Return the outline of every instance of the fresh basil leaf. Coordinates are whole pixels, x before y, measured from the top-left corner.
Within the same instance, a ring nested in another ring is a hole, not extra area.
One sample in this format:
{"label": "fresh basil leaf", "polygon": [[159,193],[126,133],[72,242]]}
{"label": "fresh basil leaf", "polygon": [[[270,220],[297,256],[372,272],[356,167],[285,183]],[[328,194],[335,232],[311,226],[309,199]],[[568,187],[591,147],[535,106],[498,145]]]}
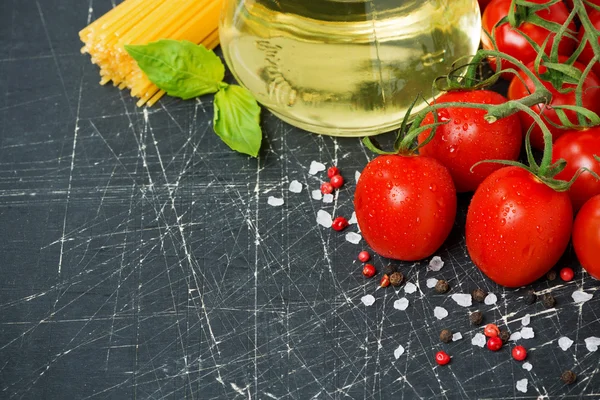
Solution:
{"label": "fresh basil leaf", "polygon": [[220,90],[216,94],[214,98],[214,110],[213,127],[218,136],[233,150],[255,157],[257,157],[260,147],[262,138],[262,134],[260,126],[260,108],[255,99],[247,89],[237,85],[222,85]]}
{"label": "fresh basil leaf", "polygon": [[180,41],[164,39],[144,45],[126,45],[125,49],[138,64],[140,68],[154,84],[172,96],[188,99],[210,93],[218,92],[220,82],[224,79],[225,68],[219,57],[215,55],[213,51],[207,49],[203,46],[184,40]]}

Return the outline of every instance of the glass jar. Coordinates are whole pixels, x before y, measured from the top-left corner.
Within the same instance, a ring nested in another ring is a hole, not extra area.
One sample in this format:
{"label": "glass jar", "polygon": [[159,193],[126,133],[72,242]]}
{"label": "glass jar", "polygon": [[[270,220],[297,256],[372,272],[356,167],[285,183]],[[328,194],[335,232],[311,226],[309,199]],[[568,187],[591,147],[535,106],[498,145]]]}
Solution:
{"label": "glass jar", "polygon": [[417,111],[437,94],[432,85],[434,78],[448,73],[454,61],[476,52],[480,38],[480,15],[477,0],[225,0],[220,22],[220,41],[227,64],[237,80],[251,91],[258,101],[284,121],[311,132],[342,136],[362,136],[380,133],[399,127],[407,109],[417,96],[423,96],[413,111]]}

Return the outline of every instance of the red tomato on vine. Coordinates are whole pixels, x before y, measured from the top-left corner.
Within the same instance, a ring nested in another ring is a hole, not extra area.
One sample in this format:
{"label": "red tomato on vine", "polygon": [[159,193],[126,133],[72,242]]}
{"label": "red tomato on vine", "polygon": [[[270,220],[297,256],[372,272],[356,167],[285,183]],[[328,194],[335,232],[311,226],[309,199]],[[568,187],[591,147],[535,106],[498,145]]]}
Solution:
{"label": "red tomato on vine", "polygon": [[548,186],[532,173],[520,167],[510,166],[496,171],[483,181],[475,193],[468,209],[466,224],[466,244],[469,255],[476,266],[493,281],[503,286],[514,287],[530,284],[548,272],[557,262],[567,247],[571,235],[573,216],[572,205],[566,192],[559,192]]}
{"label": "red tomato on vine", "polygon": [[600,194],[592,198],[585,203],[577,215],[573,228],[573,246],[576,254],[583,268],[594,278],[600,279],[600,258],[599,254],[600,244]]}
{"label": "red tomato on vine", "polygon": [[380,155],[368,163],[362,172],[356,186],[354,201],[356,216],[363,238],[375,252],[385,257],[407,261],[420,260],[433,254],[443,243],[451,231],[456,216],[456,191],[450,174],[446,168],[433,158],[413,155]]}
{"label": "red tomato on vine", "polygon": [[[518,59],[524,64],[535,61],[537,53],[533,46],[507,22],[500,25],[494,29],[495,25],[508,15],[512,0],[492,0],[485,9],[482,18],[482,26],[483,30],[494,37],[499,51],[510,55]],[[551,37],[546,48],[547,53],[552,46],[555,34],[550,32],[546,29],[529,22],[524,22],[517,28],[537,44],[542,46],[547,37]],[[561,25],[565,23],[569,15],[569,11],[564,3],[558,2],[545,9],[537,11],[536,15],[548,21],[557,23]],[[576,47],[576,41],[563,35],[558,47],[559,54],[570,55]],[[495,49],[492,42],[484,32],[481,41],[484,49],[491,50]],[[510,67],[515,68],[512,64],[504,60],[501,65],[503,69]],[[575,23],[571,22],[568,26],[573,33],[577,31]],[[529,0],[539,4],[547,3],[547,0]],[[513,76],[506,73],[505,78],[509,79]],[[490,60],[494,66],[494,60]]]}
{"label": "red tomato on vine", "polygon": [[[585,130],[577,131],[568,131],[555,141],[553,148],[552,159],[553,162],[563,158],[567,163],[565,169],[555,176],[556,179],[568,181],[582,168],[587,168],[599,175],[600,175],[600,162],[594,158],[595,155],[600,157],[600,126],[596,126]],[[570,188],[568,192],[572,202],[575,211],[579,210],[584,203],[592,197],[600,193],[600,181],[595,178],[590,172],[583,171]]]}
{"label": "red tomato on vine", "polygon": [[[549,120],[560,126],[561,122],[553,106],[568,105],[576,105],[576,96],[574,91],[563,93],[559,92],[550,82],[542,81],[545,87],[550,91],[552,98],[548,105],[535,105],[530,108],[538,114],[543,115]],[[600,79],[591,71],[586,77],[583,85],[582,106],[600,115]],[[535,90],[534,83],[522,70],[517,77],[515,76],[510,83],[508,91],[508,99],[513,100],[520,99],[528,95]],[[540,127],[536,124],[531,133],[531,143],[534,148],[539,149],[543,149],[544,145],[542,132]],[[524,134],[534,122],[532,117],[526,113],[521,111],[519,114],[521,121]],[[554,141],[561,136],[566,130],[554,126],[548,123],[547,126],[551,133]],[[565,110],[565,114],[573,124],[578,124],[577,114],[573,111],[569,110]],[[572,65],[583,72],[585,66],[577,62]],[[564,84],[563,89],[574,89],[578,85],[570,84]],[[547,70],[544,65],[540,65],[539,74],[544,74]],[[526,66],[531,71],[535,73],[534,64],[531,63]],[[560,58],[561,62],[566,60],[566,58]]]}
{"label": "red tomato on vine", "polygon": [[[493,123],[488,123],[484,118],[486,111],[480,109],[465,107],[450,107],[438,109],[438,122],[449,121],[449,123],[438,126],[432,140],[419,149],[419,153],[423,155],[433,157],[447,167],[451,174],[458,192],[474,191],[485,178],[494,171],[502,167],[501,164],[486,163],[478,165],[471,170],[474,164],[484,160],[493,159],[516,160],[520,153],[522,138],[520,121],[518,116],[514,114],[498,120]],[[478,90],[474,91],[453,91],[445,93],[436,99],[436,103],[457,102],[463,102],[492,105],[505,103],[507,99],[498,93],[487,90]],[[430,134],[430,129],[421,133],[418,138],[419,145],[426,141]],[[433,115],[429,113],[420,125],[426,125],[434,123]]]}

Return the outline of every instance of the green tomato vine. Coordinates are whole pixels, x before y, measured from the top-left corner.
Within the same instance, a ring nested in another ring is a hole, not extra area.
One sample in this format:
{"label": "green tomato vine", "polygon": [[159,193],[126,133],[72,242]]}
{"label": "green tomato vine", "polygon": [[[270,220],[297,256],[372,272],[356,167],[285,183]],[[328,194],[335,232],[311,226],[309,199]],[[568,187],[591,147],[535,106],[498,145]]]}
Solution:
{"label": "green tomato vine", "polygon": [[[511,73],[520,78],[519,71],[523,73],[533,82],[534,90],[528,95],[518,100],[510,100],[503,104],[495,105],[472,103],[433,103],[411,116],[412,109],[420,98],[417,98],[408,110],[400,128],[394,147],[394,151],[384,151],[375,146],[368,137],[363,139],[364,144],[370,149],[380,154],[414,154],[434,137],[436,128],[448,122],[438,122],[437,109],[459,107],[486,110],[485,120],[490,123],[521,111],[527,113],[543,131],[544,145],[541,161],[538,163],[533,155],[529,139],[533,125],[528,131],[525,140],[525,146],[528,165],[519,162],[504,160],[488,160],[483,162],[493,162],[522,167],[538,177],[541,181],[557,191],[566,191],[583,171],[588,171],[600,180],[598,175],[586,169],[582,169],[568,182],[553,178],[566,167],[566,162],[561,159],[552,164],[552,135],[546,124],[550,124],[565,129],[583,129],[590,126],[600,125],[600,116],[582,106],[583,83],[595,64],[600,60],[600,32],[594,28],[586,10],[585,4],[600,11],[599,7],[581,0],[573,0],[574,7],[564,24],[546,21],[535,13],[561,1],[551,0],[542,4],[535,3],[525,0],[512,0],[510,12],[508,16],[499,21],[497,25],[508,23],[528,41],[537,53],[534,65],[535,74],[516,58],[499,51],[495,43],[495,26],[490,38],[496,49],[492,50],[480,49],[469,62],[453,70],[446,76],[438,78],[433,84],[441,91],[460,90],[476,90],[488,87],[496,82],[502,74]],[[562,93],[575,92],[576,105],[552,106],[561,122],[560,126],[547,119],[544,114],[538,114],[530,108],[536,105],[549,104],[552,99],[552,95],[542,81],[550,82],[557,91]],[[564,37],[576,40],[576,33],[568,27],[578,17],[584,30],[583,38],[572,55],[564,62],[559,62],[558,45]],[[552,35],[540,46],[517,28],[525,21],[546,29],[554,34],[554,40],[549,52],[545,50]],[[496,69],[490,77],[481,79],[481,66],[490,58],[507,61],[518,68],[501,69],[501,62],[496,63]],[[582,72],[573,65],[583,50],[586,43],[590,44],[595,55]],[[430,130],[429,138],[419,145],[415,144],[417,136],[426,130]],[[566,115],[565,110],[574,111],[578,118],[578,124],[573,124]],[[422,122],[429,113],[433,115],[434,123],[421,126]],[[539,73],[542,63],[546,71]]]}

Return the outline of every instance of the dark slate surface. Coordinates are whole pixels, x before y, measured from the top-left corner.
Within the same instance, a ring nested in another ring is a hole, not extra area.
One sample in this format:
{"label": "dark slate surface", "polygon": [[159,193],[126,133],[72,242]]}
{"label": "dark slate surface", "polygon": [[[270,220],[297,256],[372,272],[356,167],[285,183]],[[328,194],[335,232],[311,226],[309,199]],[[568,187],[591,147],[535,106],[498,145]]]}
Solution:
{"label": "dark slate surface", "polygon": [[[334,139],[301,132],[264,112],[265,142],[258,161],[231,152],[212,134],[210,97],[186,102],[166,98],[150,110],[138,109],[128,94],[98,84],[98,71],[79,51],[78,30],[113,6],[109,0],[70,1],[64,0],[4,0],[0,5],[0,222],[0,399],[256,399],[519,398],[600,397],[599,354],[586,349],[585,338],[600,335],[599,296],[579,306],[570,297],[580,287],[593,294],[599,285],[580,270],[570,252],[563,263],[576,266],[576,280],[569,283],[543,281],[533,286],[540,293],[552,291],[560,305],[548,311],[540,303],[527,307],[522,301],[523,290],[504,290],[484,278],[467,258],[462,227],[468,197],[461,198],[461,211],[453,234],[438,254],[447,263],[439,273],[426,271],[427,261],[401,265],[401,269],[420,290],[409,295],[402,290],[376,290],[376,280],[364,281],[354,256],[365,246],[348,243],[343,235],[315,224],[318,209],[350,217],[355,173],[373,156],[355,139]],[[468,312],[482,309],[488,322],[494,321],[516,333],[521,327],[521,318],[529,313],[535,338],[521,341],[530,351],[531,372],[510,358],[508,347],[495,354],[470,344],[479,329],[468,326]],[[332,205],[310,198],[325,174],[307,174],[312,160],[340,165],[348,182]],[[479,285],[498,296],[497,304],[466,308],[458,306],[448,295],[437,295],[425,286],[427,278],[447,278],[456,293],[467,293]],[[446,345],[438,342],[439,331],[446,327],[463,334],[462,340]],[[578,383],[567,388],[557,379],[565,368],[572,368],[579,376]],[[449,367],[436,367],[432,355],[444,348],[454,357]],[[563,335],[575,341],[571,348],[562,352],[556,341]],[[406,312],[393,309],[393,303],[404,296],[411,302]],[[445,307],[450,315],[440,322],[432,315],[435,306]],[[287,191],[292,179],[304,185],[300,195]],[[363,305],[360,297],[372,293],[377,300],[371,308]],[[269,195],[284,199],[284,206],[274,207],[267,204]],[[527,394],[516,391],[516,381],[528,379]],[[393,353],[401,344],[406,352],[396,360]],[[374,263],[380,267],[389,262],[375,257]]]}

